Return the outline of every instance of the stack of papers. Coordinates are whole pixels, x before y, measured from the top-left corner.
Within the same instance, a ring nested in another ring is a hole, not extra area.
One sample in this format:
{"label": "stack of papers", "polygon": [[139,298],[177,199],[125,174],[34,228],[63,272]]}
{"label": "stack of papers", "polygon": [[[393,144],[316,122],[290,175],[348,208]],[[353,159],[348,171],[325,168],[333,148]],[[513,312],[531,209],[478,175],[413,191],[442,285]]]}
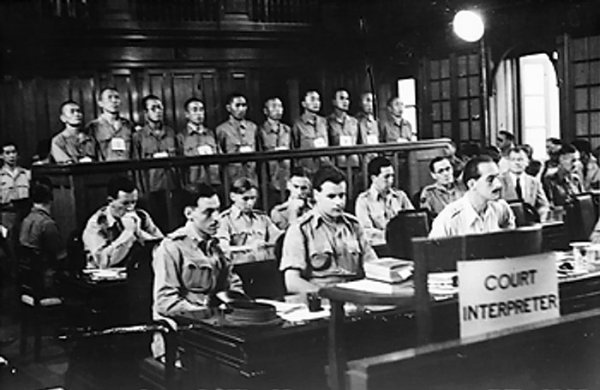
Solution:
{"label": "stack of papers", "polygon": [[375,280],[365,279],[336,284],[336,287],[377,294],[400,295],[413,296],[413,288],[411,284],[394,284]]}
{"label": "stack of papers", "polygon": [[367,278],[390,283],[400,283],[412,277],[413,271],[413,262],[411,261],[388,257],[384,257],[364,264],[365,273]]}
{"label": "stack of papers", "polygon": [[440,272],[438,273],[432,273],[428,274],[428,290],[431,295],[439,295],[444,296],[456,294],[458,291],[458,272]]}
{"label": "stack of papers", "polygon": [[281,318],[289,322],[295,323],[309,321],[324,318],[328,318],[330,315],[329,307],[324,305],[322,310],[315,312],[310,312],[306,304],[302,303],[289,303],[266,299],[255,299],[255,302],[271,304],[276,308],[277,315]]}
{"label": "stack of papers", "polygon": [[122,267],[117,268],[95,269],[84,269],[83,272],[84,274],[88,274],[91,280],[96,281],[121,280],[123,280],[127,278],[126,268]]}

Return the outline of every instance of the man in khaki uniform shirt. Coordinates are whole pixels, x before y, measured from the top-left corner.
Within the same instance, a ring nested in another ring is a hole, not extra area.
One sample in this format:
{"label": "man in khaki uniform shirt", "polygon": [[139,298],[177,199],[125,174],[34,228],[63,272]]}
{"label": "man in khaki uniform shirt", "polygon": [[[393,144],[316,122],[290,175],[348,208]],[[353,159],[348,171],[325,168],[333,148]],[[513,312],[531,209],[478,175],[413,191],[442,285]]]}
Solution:
{"label": "man in khaki uniform shirt", "polygon": [[[315,90],[307,90],[302,100],[303,114],[296,121],[293,126],[291,136],[293,149],[303,149],[326,148],[329,144],[326,119],[318,115],[321,107],[320,94]],[[297,161],[298,165],[306,169],[308,174],[311,175],[323,164],[331,164],[329,158],[325,157],[319,158],[304,158]]]}
{"label": "man in khaki uniform shirt", "polygon": [[[281,119],[284,111],[282,101],[276,97],[266,99],[263,111],[266,117],[265,121],[260,127],[259,133],[260,149],[264,151],[290,150],[291,142],[291,130],[289,126],[281,122]],[[278,195],[285,189],[286,183],[288,181],[290,173],[290,161],[286,160],[274,161],[268,162],[271,189]],[[279,195],[277,200],[281,199]]]}
{"label": "man in khaki uniform shirt", "polygon": [[[334,92],[332,101],[334,112],[327,118],[329,142],[331,146],[355,146],[358,142],[359,131],[357,119],[348,114],[350,103],[350,96],[348,91],[344,89],[339,89]],[[352,155],[346,156],[342,155],[336,157],[336,163],[338,167],[343,168],[347,166],[358,167],[359,163],[358,155]]]}
{"label": "man in khaki uniform shirt", "polygon": [[[183,130],[177,134],[177,138],[178,148],[184,156],[198,156],[220,154],[221,151],[218,145],[213,131],[204,126],[205,118],[205,107],[204,102],[197,98],[193,97],[184,102],[185,115],[188,122]],[[207,182],[216,185],[220,184],[219,167],[215,165],[209,166],[190,166],[185,183]]]}
{"label": "man in khaki uniform shirt", "polygon": [[399,97],[391,97],[387,103],[388,117],[380,121],[381,131],[381,140],[385,143],[393,143],[415,141],[417,140],[416,134],[413,134],[412,125],[407,120],[402,117],[404,110],[404,104]]}
{"label": "man in khaki uniform shirt", "polygon": [[385,157],[378,157],[369,162],[368,167],[368,173],[372,183],[369,189],[359,195],[356,200],[355,210],[357,218],[367,235],[370,241],[374,244],[380,244],[384,242],[385,238],[385,230],[388,222],[398,214],[401,210],[412,210],[414,208],[410,200],[404,191],[392,188],[394,181],[394,168],[391,162]]}
{"label": "man in khaki uniform shirt", "polygon": [[285,230],[292,224],[298,221],[301,216],[312,209],[313,203],[311,196],[312,188],[310,180],[307,175],[305,170],[301,167],[297,167],[292,170],[291,176],[287,183],[287,189],[289,193],[288,199],[283,203],[275,206],[271,211],[271,219],[276,226],[281,230]]}
{"label": "man in khaki uniform shirt", "polygon": [[455,181],[453,169],[452,165],[448,157],[442,156],[438,156],[431,160],[429,164],[430,174],[436,182],[423,188],[420,197],[420,207],[428,210],[431,217],[435,217],[449,204],[463,196],[464,192],[463,188]]}
{"label": "man in khaki uniform shirt", "polygon": [[[244,153],[253,153],[257,151],[257,125],[246,119],[247,107],[247,101],[244,95],[237,93],[233,93],[228,97],[226,108],[229,113],[229,119],[216,128],[216,133],[218,144],[223,152],[231,154]],[[256,164],[252,162],[234,163],[228,165],[227,169],[230,181],[233,181],[241,177],[257,178],[256,171]]]}
{"label": "man in khaki uniform shirt", "polygon": [[284,273],[287,290],[291,293],[303,293],[315,291],[322,287],[340,282],[363,278],[364,274],[363,264],[375,260],[377,256],[367,240],[366,236],[357,219],[344,211],[346,200],[346,184],[344,174],[335,167],[321,167],[314,175],[314,186],[315,207],[307,213],[295,224],[291,225],[285,235],[280,270]]}
{"label": "man in khaki uniform shirt", "polygon": [[121,101],[118,91],[112,87],[108,87],[101,90],[99,95],[98,104],[101,109],[101,115],[86,126],[86,133],[90,135],[94,140],[95,143],[96,161],[102,161],[127,160],[131,158],[131,142],[133,131],[133,127],[129,120],[121,117],[119,112]]}
{"label": "man in khaki uniform shirt", "polygon": [[0,171],[0,225],[4,226],[9,232],[12,241],[12,237],[16,237],[12,228],[17,228],[17,222],[21,213],[21,218],[24,217],[23,209],[24,203],[29,197],[29,192],[31,176],[31,172],[27,169],[18,166],[18,153],[16,143],[8,141],[1,145],[2,157],[4,163]]}
{"label": "man in khaki uniform shirt", "polygon": [[52,138],[51,145],[51,156],[53,161],[57,163],[67,163],[90,162],[94,159],[94,143],[91,137],[82,130],[83,116],[79,105],[75,102],[70,100],[63,103],[60,108],[60,120],[66,126],[63,130]]}
{"label": "man in khaki uniform shirt", "polygon": [[486,233],[515,228],[515,216],[506,201],[500,198],[502,187],[499,177],[499,170],[497,164],[488,156],[483,155],[472,158],[466,165],[463,172],[463,181],[468,190],[463,197],[445,207],[433,222],[432,229],[429,234],[429,238],[449,237],[462,235]]}

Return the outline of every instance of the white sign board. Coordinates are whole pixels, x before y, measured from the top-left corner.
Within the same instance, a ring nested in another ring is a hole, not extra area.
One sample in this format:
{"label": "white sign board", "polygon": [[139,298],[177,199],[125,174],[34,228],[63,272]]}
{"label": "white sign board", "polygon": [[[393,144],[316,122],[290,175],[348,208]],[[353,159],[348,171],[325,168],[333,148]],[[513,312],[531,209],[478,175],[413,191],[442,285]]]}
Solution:
{"label": "white sign board", "polygon": [[460,332],[461,338],[470,337],[517,326],[560,317],[558,287],[555,258],[551,256],[538,256],[540,255],[509,259],[470,261],[461,261],[457,264],[459,283],[459,304]]}

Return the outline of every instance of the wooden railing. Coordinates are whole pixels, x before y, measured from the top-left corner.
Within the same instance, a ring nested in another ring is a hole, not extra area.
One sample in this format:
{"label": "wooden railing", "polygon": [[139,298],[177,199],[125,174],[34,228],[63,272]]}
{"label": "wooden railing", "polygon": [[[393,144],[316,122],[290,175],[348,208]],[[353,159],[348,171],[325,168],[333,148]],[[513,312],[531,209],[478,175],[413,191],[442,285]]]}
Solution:
{"label": "wooden railing", "polygon": [[[348,181],[348,197],[347,208],[352,211],[356,195],[368,187],[367,162],[370,157],[376,155],[386,155],[395,166],[396,186],[405,190],[411,198],[421,187],[431,182],[428,164],[433,157],[444,154],[444,150],[450,142],[447,138],[398,144],[364,145],[352,147],[333,147],[321,149],[264,152],[241,154],[213,155],[193,157],[179,157],[163,159],[66,165],[58,165],[34,166],[33,176],[46,176],[51,179],[55,188],[53,210],[58,223],[66,229],[62,234],[67,234],[83,225],[87,219],[97,208],[106,203],[106,186],[110,178],[116,174],[127,174],[138,179],[142,173],[158,168],[168,170],[175,177],[187,177],[186,172],[191,167],[199,167],[219,166],[220,180],[219,190],[224,206],[228,203],[228,194],[231,183],[226,173],[228,165],[235,163],[256,162],[256,174],[260,188],[260,203],[256,206],[267,211],[277,202],[281,200],[283,194],[278,194],[269,186],[270,178],[268,170],[269,162],[287,160],[293,163],[298,159],[328,157],[333,161],[336,156],[360,155],[360,166],[356,168],[344,167]],[[155,206],[159,213],[163,213],[163,227],[170,229],[175,227],[181,220],[180,210],[176,205],[177,192],[184,186],[178,182],[174,188],[168,188]],[[142,187],[142,198],[147,195]]]}

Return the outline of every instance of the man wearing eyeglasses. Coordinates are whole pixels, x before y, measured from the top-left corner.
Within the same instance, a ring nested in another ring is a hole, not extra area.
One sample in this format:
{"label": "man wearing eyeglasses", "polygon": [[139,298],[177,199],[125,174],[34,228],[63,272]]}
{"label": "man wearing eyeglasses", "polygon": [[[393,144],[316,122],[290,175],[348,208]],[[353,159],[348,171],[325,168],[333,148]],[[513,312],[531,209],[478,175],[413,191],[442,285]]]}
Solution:
{"label": "man wearing eyeglasses", "polygon": [[435,217],[443,210],[445,206],[461,197],[464,193],[463,188],[456,183],[454,176],[454,171],[450,160],[445,156],[438,156],[431,160],[429,164],[430,174],[436,182],[423,188],[420,198],[420,207],[429,210],[430,216]]}
{"label": "man wearing eyeglasses", "polygon": [[[246,97],[240,93],[233,93],[228,96],[226,107],[229,114],[228,120],[219,125],[216,129],[217,142],[224,154],[253,153],[257,151],[257,127],[255,123],[246,119],[248,106]],[[228,174],[231,182],[241,177],[247,177],[256,180],[256,165],[253,161],[243,163],[233,163],[228,165]]]}
{"label": "man wearing eyeglasses", "polygon": [[311,183],[305,170],[301,167],[297,167],[292,170],[290,179],[287,182],[287,189],[290,193],[287,201],[274,207],[271,211],[271,219],[279,229],[286,230],[290,225],[294,223],[303,215],[313,207],[311,196]]}

